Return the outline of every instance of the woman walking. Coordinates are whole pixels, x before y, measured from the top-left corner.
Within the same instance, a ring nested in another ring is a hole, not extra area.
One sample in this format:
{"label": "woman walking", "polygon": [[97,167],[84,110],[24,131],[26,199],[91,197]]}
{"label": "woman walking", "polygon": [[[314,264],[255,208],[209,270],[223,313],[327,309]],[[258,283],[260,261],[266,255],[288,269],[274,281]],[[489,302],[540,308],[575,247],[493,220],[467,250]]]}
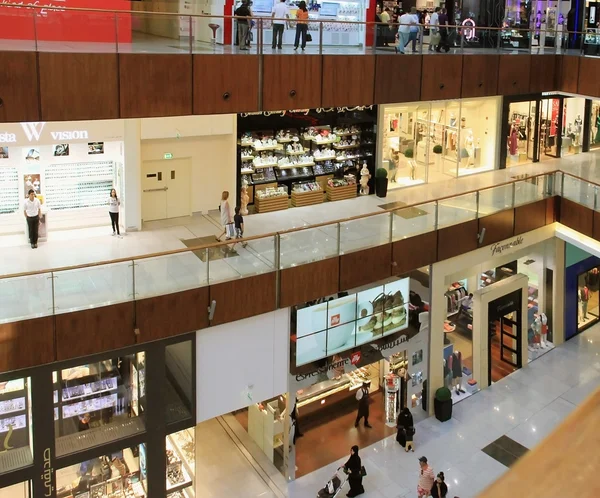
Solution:
{"label": "woman walking", "polygon": [[359,447],[355,445],[351,449],[351,453],[349,459],[344,465],[344,469],[348,475],[348,480],[350,489],[347,495],[349,497],[354,497],[364,493],[364,488],[362,484],[362,477],[361,472],[362,464],[361,459],[358,454]]}
{"label": "woman walking", "polygon": [[296,15],[297,22],[296,27],[295,41],[294,44],[294,50],[297,50],[299,45],[300,39],[301,37],[301,48],[304,52],[306,45],[306,41],[308,29],[308,22],[309,16],[305,1],[303,0],[299,3]]}
{"label": "woman walking", "polygon": [[119,221],[119,214],[120,200],[119,200],[115,189],[113,188],[110,193],[109,204],[109,215],[110,215],[113,232],[112,235],[115,236],[115,235],[120,236]]}
{"label": "woman walking", "polygon": [[223,229],[222,233],[215,239],[220,242],[222,236],[227,234],[226,240],[230,240],[231,236],[227,232],[227,226],[233,222],[230,206],[228,202],[229,192],[223,190],[219,209],[220,213],[221,224]]}
{"label": "woman walking", "polygon": [[443,472],[439,472],[433,485],[431,489],[431,494],[432,498],[447,498],[448,488],[445,482],[445,477]]}
{"label": "woman walking", "polygon": [[398,416],[397,423],[397,433],[396,440],[402,447],[406,447],[406,431],[414,427],[412,414],[408,408],[404,407],[400,412]]}

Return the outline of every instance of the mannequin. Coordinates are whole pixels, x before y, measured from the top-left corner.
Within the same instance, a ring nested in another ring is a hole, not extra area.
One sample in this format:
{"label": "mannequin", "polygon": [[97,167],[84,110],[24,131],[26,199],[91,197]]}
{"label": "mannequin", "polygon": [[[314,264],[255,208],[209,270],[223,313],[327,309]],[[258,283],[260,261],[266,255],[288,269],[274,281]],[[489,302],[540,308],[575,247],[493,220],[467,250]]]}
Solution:
{"label": "mannequin", "polygon": [[534,350],[540,349],[541,345],[541,327],[542,327],[540,315],[536,315],[536,317],[531,327],[534,333],[532,348]]}
{"label": "mannequin", "polygon": [[241,196],[241,207],[240,211],[242,215],[248,215],[248,208],[247,208],[249,200],[249,196],[247,192],[248,183],[246,179],[244,179],[242,183]]}
{"label": "mannequin", "polygon": [[583,321],[587,320],[587,312],[589,297],[589,290],[587,286],[581,286],[578,295],[581,307],[581,316]]}
{"label": "mannequin", "polygon": [[465,139],[464,146],[469,156],[467,160],[468,164],[467,163],[467,167],[471,167],[473,165],[474,155],[474,140],[472,130],[468,130]]}
{"label": "mannequin", "polygon": [[462,388],[462,355],[459,350],[455,350],[449,358],[449,363],[448,367],[452,372],[452,383],[457,395],[459,395],[466,392]]}
{"label": "mannequin", "polygon": [[596,128],[596,133],[594,143],[600,143],[600,113],[597,114],[595,122]]}
{"label": "mannequin", "polygon": [[508,142],[509,152],[511,156],[517,155],[518,151],[518,137],[517,128],[515,122],[512,123],[511,128],[509,135]]}
{"label": "mannequin", "polygon": [[368,195],[369,191],[368,182],[371,177],[370,173],[368,169],[366,161],[365,161],[360,172],[361,173],[360,184],[360,195]]}
{"label": "mannequin", "polygon": [[548,348],[547,341],[548,328],[547,323],[548,319],[545,313],[540,313],[539,317],[541,322],[541,347],[545,349],[547,346]]}

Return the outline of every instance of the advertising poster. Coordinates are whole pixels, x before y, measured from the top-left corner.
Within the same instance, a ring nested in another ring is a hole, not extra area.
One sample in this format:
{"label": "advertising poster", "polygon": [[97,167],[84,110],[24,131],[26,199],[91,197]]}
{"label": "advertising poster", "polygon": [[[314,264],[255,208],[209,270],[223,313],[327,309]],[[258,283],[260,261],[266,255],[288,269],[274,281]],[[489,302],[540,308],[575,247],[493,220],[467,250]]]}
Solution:
{"label": "advertising poster", "polygon": [[27,197],[30,189],[33,189],[36,195],[39,195],[41,192],[41,183],[40,174],[24,174],[24,197]]}
{"label": "advertising poster", "polygon": [[56,158],[57,157],[69,156],[69,144],[58,144],[53,146],[53,154]]}
{"label": "advertising poster", "polygon": [[9,151],[8,147],[0,147],[0,159],[8,159],[9,157]]}

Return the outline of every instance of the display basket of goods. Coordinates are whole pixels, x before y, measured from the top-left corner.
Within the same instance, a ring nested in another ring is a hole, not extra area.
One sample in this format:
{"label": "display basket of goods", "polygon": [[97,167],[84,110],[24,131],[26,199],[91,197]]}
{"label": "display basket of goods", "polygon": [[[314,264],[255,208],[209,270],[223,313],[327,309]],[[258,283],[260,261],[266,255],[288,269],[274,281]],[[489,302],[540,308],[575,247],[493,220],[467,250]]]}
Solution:
{"label": "display basket of goods", "polygon": [[322,203],[324,199],[324,193],[318,182],[306,182],[308,183],[297,184],[293,185],[291,197],[292,206],[298,207]]}
{"label": "display basket of goods", "polygon": [[269,212],[288,208],[288,198],[287,189],[284,187],[270,187],[256,192],[255,197],[255,209],[257,213]]}
{"label": "display basket of goods", "polygon": [[352,175],[345,175],[344,179],[335,179],[333,178],[328,180],[326,190],[328,201],[335,201],[353,198],[357,196],[357,191],[356,178]]}
{"label": "display basket of goods", "polygon": [[434,411],[436,418],[442,422],[450,420],[452,416],[452,409],[453,405],[451,392],[447,387],[442,387],[436,390],[434,402]]}

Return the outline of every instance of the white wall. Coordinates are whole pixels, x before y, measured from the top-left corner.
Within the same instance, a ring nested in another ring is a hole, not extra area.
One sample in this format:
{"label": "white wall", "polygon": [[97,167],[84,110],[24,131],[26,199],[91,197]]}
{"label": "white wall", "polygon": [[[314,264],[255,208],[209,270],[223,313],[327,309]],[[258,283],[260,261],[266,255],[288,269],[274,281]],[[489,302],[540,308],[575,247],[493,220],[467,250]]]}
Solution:
{"label": "white wall", "polygon": [[289,357],[289,308],[231,323],[206,329],[197,332],[196,349],[196,391],[197,409],[196,418],[198,423],[273,397],[287,391],[287,385]]}

